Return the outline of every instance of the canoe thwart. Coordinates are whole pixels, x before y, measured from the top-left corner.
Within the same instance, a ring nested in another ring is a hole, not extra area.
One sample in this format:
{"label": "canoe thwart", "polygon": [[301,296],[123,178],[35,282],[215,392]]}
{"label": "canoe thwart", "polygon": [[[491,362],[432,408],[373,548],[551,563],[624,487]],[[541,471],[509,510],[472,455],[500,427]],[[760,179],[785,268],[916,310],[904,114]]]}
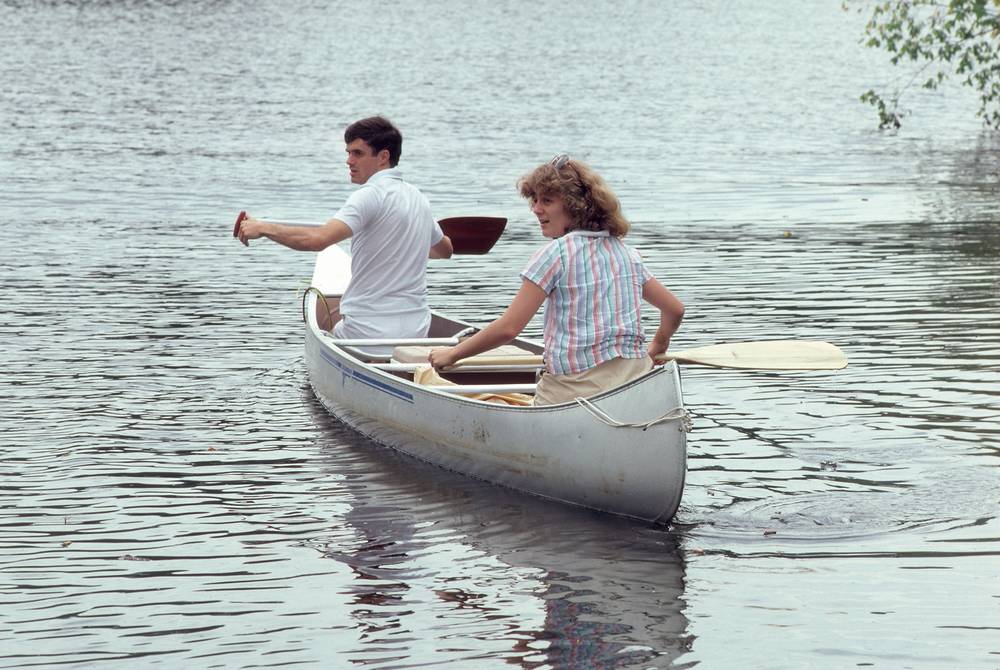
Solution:
{"label": "canoe thwart", "polygon": [[[472,363],[470,364],[463,364],[449,368],[444,372],[451,373],[536,373],[540,366],[536,364],[488,364]],[[401,363],[393,362],[372,364],[373,367],[386,372],[403,373],[414,373],[417,369],[427,365],[426,360],[423,364],[413,363]]]}
{"label": "canoe thwart", "polygon": [[[470,336],[479,330],[474,327],[469,327],[450,337],[426,338],[337,338],[331,333],[324,333],[333,340],[336,345],[341,346],[362,347],[366,346],[375,347],[397,347],[404,346],[421,347],[429,351],[430,347],[441,346],[453,346],[457,344],[463,339]],[[423,363],[427,361],[425,353]],[[399,361],[403,362],[418,362],[416,361]]]}
{"label": "canoe thwart", "polygon": [[[467,365],[533,365],[537,368],[541,363],[541,357],[517,345],[504,345],[472,357],[464,359],[452,367],[461,367]],[[393,362],[402,363],[427,364],[431,346],[403,346],[395,346],[392,357]]]}

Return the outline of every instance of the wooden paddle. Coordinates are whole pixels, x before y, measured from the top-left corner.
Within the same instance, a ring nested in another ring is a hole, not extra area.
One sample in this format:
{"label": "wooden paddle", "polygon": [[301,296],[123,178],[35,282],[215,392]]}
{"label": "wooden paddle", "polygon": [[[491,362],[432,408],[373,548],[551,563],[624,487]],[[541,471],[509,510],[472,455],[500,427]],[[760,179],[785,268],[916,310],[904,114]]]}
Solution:
{"label": "wooden paddle", "polygon": [[[503,233],[507,219],[502,217],[473,216],[443,218],[438,222],[444,233],[452,240],[454,254],[470,255],[485,254],[491,249]],[[267,218],[267,222],[288,225],[311,226],[323,225],[322,223],[314,222],[279,220]],[[238,216],[234,225],[233,236],[238,238],[241,225],[247,215],[245,211],[241,211]]]}
{"label": "wooden paddle", "polygon": [[[679,351],[670,351],[656,358],[658,362],[673,360],[677,362],[723,368],[767,370],[837,370],[847,366],[847,361],[842,351],[834,345],[826,342],[818,341],[777,340],[773,341],[741,342],[715,345]],[[466,365],[542,365],[542,356],[505,356],[491,357],[487,353],[456,363],[455,367]]]}

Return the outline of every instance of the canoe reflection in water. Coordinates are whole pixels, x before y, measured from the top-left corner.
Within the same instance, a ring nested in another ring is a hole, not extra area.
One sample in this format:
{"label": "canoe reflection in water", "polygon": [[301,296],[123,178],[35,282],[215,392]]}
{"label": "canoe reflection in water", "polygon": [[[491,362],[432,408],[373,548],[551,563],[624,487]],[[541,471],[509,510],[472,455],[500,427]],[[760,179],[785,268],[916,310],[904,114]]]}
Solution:
{"label": "canoe reflection in water", "polygon": [[309,402],[318,425],[322,426],[331,479],[335,477],[353,502],[321,549],[323,555],[350,567],[356,579],[341,595],[360,638],[351,662],[370,662],[374,658],[419,661],[431,646],[436,660],[505,658],[505,663],[522,667],[593,668],[646,667],[653,660],[664,667],[689,650],[688,622],[684,614],[684,565],[673,536],[664,530],[585,510],[556,505],[421,463],[372,443],[330,417],[318,402]]}

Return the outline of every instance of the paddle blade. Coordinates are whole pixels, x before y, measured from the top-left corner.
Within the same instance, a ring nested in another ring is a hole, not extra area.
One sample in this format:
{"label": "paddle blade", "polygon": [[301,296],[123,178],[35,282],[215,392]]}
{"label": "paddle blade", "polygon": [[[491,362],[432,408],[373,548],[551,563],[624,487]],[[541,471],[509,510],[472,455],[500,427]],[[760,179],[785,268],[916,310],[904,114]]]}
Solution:
{"label": "paddle blade", "polygon": [[444,232],[451,240],[455,254],[485,254],[492,248],[501,235],[508,219],[502,217],[468,216],[466,217],[454,217],[442,219],[438,222]]}
{"label": "paddle blade", "polygon": [[770,370],[837,370],[847,366],[847,361],[842,351],[833,344],[820,341],[806,341],[786,340],[774,341],[744,342],[714,345],[692,349],[673,352],[669,351],[659,358],[663,360],[675,360],[679,362],[726,368]]}

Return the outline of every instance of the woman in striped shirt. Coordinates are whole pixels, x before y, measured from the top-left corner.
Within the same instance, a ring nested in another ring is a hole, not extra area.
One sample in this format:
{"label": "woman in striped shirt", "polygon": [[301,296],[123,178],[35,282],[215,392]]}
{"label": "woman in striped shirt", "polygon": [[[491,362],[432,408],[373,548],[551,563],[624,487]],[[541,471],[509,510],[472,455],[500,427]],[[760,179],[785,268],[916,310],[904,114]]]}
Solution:
{"label": "woman in striped shirt", "polygon": [[[519,180],[519,193],[529,201],[544,236],[553,240],[535,254],[521,274],[523,285],[503,315],[475,335],[452,347],[432,349],[428,360],[437,369],[504,344],[516,337],[545,302],[543,337],[545,370],[536,388],[535,405],[553,404],[591,395],[634,379],[651,369],[654,357],[666,350],[684,315],[682,303],[646,270],[637,252],[621,240],[630,228],[615,194],[598,174],[580,162],[561,154]],[[645,300],[660,311],[659,328],[647,344],[640,320],[641,303]]]}

